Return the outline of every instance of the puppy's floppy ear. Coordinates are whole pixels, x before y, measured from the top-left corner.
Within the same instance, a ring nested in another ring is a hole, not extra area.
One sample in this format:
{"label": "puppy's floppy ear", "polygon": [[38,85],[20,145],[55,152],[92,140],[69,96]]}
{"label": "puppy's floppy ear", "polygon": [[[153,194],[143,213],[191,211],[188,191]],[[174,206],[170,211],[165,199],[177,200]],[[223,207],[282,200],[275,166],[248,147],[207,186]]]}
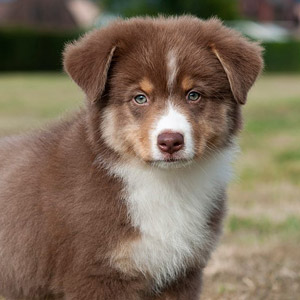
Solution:
{"label": "puppy's floppy ear", "polygon": [[206,34],[210,34],[209,38],[209,46],[222,65],[228,79],[234,99],[240,104],[245,104],[247,98],[247,94],[263,67],[262,52],[263,49],[257,43],[251,42],[234,30],[224,27],[220,21],[216,19],[212,19],[204,23],[207,29]]}
{"label": "puppy's floppy ear", "polygon": [[64,69],[69,75],[79,86],[85,93],[90,101],[95,102],[100,98],[105,88],[105,86],[109,69],[116,47],[111,36],[109,36],[105,30],[95,30],[94,32],[89,33],[79,40],[66,46],[64,53]]}

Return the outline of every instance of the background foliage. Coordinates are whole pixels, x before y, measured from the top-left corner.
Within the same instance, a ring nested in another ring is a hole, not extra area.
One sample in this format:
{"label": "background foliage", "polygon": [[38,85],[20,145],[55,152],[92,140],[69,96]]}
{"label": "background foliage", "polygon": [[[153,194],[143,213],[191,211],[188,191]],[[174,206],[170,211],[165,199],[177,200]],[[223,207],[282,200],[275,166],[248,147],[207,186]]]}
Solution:
{"label": "background foliage", "polygon": [[162,1],[156,0],[129,0],[125,1],[115,0],[102,0],[98,2],[106,9],[123,16],[128,17],[139,15],[143,15],[172,14],[170,15],[179,14],[192,14],[202,18],[208,18],[216,15],[222,19],[227,20],[231,20],[236,18],[239,16],[237,8],[237,0],[184,0],[186,1],[178,0],[166,0]]}
{"label": "background foliage", "polygon": [[18,71],[26,70],[30,71],[37,70],[60,70],[62,67],[62,52],[66,43],[77,38],[80,34],[80,32],[43,31],[37,29],[8,27],[7,29],[2,27],[0,30],[0,71],[13,71],[20,70]]}
{"label": "background foliage", "polygon": [[[33,71],[62,70],[62,52],[66,43],[78,38],[83,32],[68,32],[46,31],[41,31],[36,29],[16,28],[0,28],[0,71]],[[264,57],[266,66],[265,71],[270,72],[300,72],[300,41],[292,41],[281,43],[275,42],[262,44],[265,48]]]}
{"label": "background foliage", "polygon": [[273,72],[300,72],[300,40],[290,40],[292,41],[282,43],[278,42],[268,43],[264,43],[265,51],[264,58],[266,67],[266,71]]}

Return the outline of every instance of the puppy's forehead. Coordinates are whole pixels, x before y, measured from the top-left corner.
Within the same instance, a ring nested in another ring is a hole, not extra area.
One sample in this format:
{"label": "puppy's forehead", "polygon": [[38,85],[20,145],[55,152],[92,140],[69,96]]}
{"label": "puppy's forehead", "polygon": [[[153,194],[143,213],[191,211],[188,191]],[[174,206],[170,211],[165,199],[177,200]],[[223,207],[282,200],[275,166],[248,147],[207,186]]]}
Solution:
{"label": "puppy's forehead", "polygon": [[218,61],[210,51],[203,45],[197,43],[197,41],[179,30],[175,31],[162,30],[151,33],[151,35],[145,34],[136,35],[134,41],[126,44],[126,48],[120,56],[120,68],[119,72],[122,74],[122,78],[127,78],[124,82],[124,88],[128,87],[131,83],[134,85],[138,84],[140,88],[147,93],[154,93],[165,99],[176,91],[192,89],[196,79],[199,80],[220,82],[221,81],[217,78],[223,71]]}
{"label": "puppy's forehead", "polygon": [[151,82],[153,86],[162,88],[166,92],[171,92],[179,83],[181,87],[184,79],[184,87],[187,88],[191,85],[193,77],[206,77],[214,74],[215,69],[210,68],[209,61],[214,59],[207,49],[202,49],[192,42],[183,38],[177,41],[176,39],[163,41],[161,40],[151,43],[148,41],[140,44],[140,47],[136,47],[135,51],[131,55],[135,57],[136,66],[138,70],[137,74],[141,74]]}

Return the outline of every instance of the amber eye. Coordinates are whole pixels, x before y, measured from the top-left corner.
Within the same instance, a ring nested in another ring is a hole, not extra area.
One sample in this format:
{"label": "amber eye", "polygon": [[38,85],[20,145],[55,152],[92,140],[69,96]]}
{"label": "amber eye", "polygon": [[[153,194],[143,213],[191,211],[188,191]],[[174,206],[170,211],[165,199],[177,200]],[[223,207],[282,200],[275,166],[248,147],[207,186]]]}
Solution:
{"label": "amber eye", "polygon": [[188,100],[193,102],[199,100],[201,97],[200,93],[194,91],[190,91],[192,92],[189,92],[187,98]]}
{"label": "amber eye", "polygon": [[134,101],[138,104],[143,104],[147,103],[147,97],[145,95],[141,94],[138,95],[134,97]]}

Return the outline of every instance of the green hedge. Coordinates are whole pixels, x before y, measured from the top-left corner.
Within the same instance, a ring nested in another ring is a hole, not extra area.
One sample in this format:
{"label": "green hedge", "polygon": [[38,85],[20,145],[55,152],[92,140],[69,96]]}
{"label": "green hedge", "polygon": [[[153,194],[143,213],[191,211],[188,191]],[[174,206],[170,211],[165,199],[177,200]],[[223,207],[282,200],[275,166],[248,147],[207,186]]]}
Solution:
{"label": "green hedge", "polygon": [[[63,32],[41,31],[35,29],[5,28],[0,28],[0,71],[22,71],[55,70],[61,70],[62,66],[62,53],[65,43],[79,37],[82,32]],[[284,43],[264,43],[265,50],[264,54],[265,64],[265,71],[270,72],[300,72],[300,41],[289,41]]]}
{"label": "green hedge", "polygon": [[62,52],[66,42],[70,41],[79,37],[80,32],[64,32],[40,31],[35,29],[13,28],[0,28],[0,71],[22,71],[29,70],[27,71],[40,70],[60,70],[62,67]]}
{"label": "green hedge", "polygon": [[265,71],[270,72],[300,72],[300,41],[292,40],[287,42],[281,43],[276,42],[268,43],[264,43],[263,45],[265,49],[264,55],[265,65]]}

